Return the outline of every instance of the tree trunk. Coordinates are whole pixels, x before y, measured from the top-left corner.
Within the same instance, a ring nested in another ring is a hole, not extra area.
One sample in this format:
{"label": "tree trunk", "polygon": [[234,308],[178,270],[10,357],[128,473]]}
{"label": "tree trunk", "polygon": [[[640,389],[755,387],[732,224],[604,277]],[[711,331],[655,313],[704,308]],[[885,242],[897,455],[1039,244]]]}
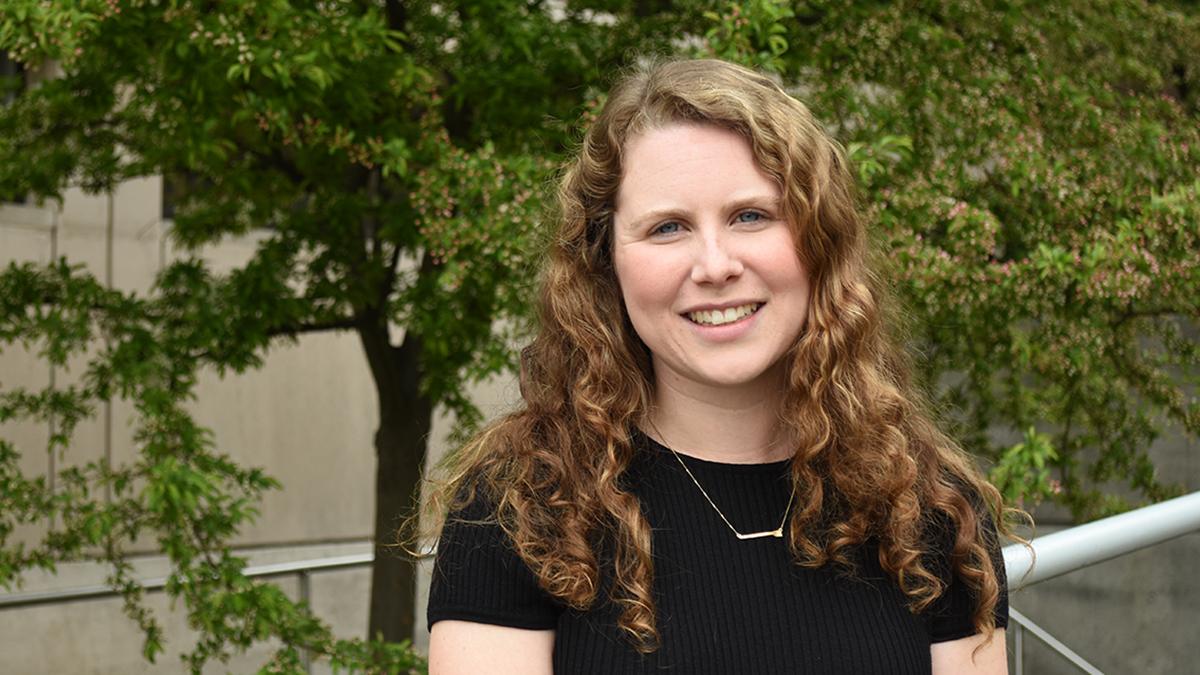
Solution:
{"label": "tree trunk", "polygon": [[432,403],[419,393],[421,340],[410,332],[400,347],[393,347],[389,341],[389,333],[385,319],[360,324],[359,332],[377,387],[380,415],[380,425],[375,437],[377,463],[374,538],[375,558],[372,569],[370,612],[368,637],[395,642],[413,638],[415,607],[416,569],[409,557],[396,547],[398,530],[403,518],[415,512],[419,499],[419,487],[423,474],[433,409]]}

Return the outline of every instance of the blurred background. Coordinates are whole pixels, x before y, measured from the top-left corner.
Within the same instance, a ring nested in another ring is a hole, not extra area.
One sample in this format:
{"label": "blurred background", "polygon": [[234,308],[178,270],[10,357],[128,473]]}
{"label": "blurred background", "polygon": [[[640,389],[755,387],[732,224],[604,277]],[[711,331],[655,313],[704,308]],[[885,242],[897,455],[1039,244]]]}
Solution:
{"label": "blurred background", "polygon": [[[640,59],[674,56],[727,58],[771,73],[845,145],[918,376],[943,420],[1012,503],[1033,512],[1037,537],[1200,490],[1200,342],[1200,10],[1193,1],[709,2],[684,0],[404,3],[397,0],[343,1],[0,0],[0,656],[6,673],[419,672],[428,635],[423,621],[428,565],[394,545],[438,459],[484,422],[517,407],[516,352],[530,337],[540,255],[550,226],[555,175],[618,73]],[[1014,592],[1011,605],[1104,673],[1192,673],[1200,541],[1194,533]],[[1082,672],[1042,641],[1010,636],[1010,667],[1032,673]]]}

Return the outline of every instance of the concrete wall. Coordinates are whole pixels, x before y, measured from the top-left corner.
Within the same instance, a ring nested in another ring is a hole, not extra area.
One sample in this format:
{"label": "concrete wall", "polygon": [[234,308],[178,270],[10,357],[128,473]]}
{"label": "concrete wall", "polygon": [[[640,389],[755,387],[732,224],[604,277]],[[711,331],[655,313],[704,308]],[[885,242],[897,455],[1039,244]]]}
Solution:
{"label": "concrete wall", "polygon": [[[319,557],[349,546],[368,551],[373,524],[374,433],[378,418],[376,397],[361,347],[353,333],[305,335],[297,345],[272,348],[261,370],[222,379],[212,372],[202,372],[192,410],[200,423],[214,430],[217,446],[242,464],[263,466],[286,487],[266,494],[258,521],[245,529],[236,541],[254,560],[275,561]],[[0,204],[0,266],[25,261],[45,263],[64,255],[99,279],[125,291],[145,293],[160,269],[178,257],[166,238],[168,223],[161,222],[161,180],[151,179],[123,183],[111,196],[66,192],[61,207]],[[0,673],[91,673],[180,672],[176,655],[191,639],[183,612],[169,612],[164,594],[151,592],[147,599],[167,628],[168,655],[152,666],[141,659],[141,635],[114,598],[0,611]],[[78,426],[68,453],[51,459],[45,449],[50,430],[46,424],[23,422],[0,425],[0,435],[22,452],[21,467],[27,476],[49,476],[67,466],[107,457],[119,465],[135,457],[133,407],[118,399]],[[365,634],[367,569],[321,573],[313,581],[313,604],[345,636]],[[5,346],[0,353],[0,388],[62,386],[77,380],[85,370],[86,358],[74,358],[67,368],[53,369],[20,346]],[[102,582],[107,571],[89,562],[61,566],[57,576],[30,574],[22,591],[64,588]],[[215,269],[223,271],[239,265],[254,253],[254,237],[210,247],[204,254]],[[214,672],[254,670],[270,649],[264,646]],[[146,555],[139,563],[150,571],[164,568],[151,540],[143,540],[133,549]],[[45,527],[28,527],[16,534],[17,541],[38,541]],[[285,578],[280,585],[294,593],[296,580]]]}
{"label": "concrete wall", "polygon": [[[296,345],[272,347],[261,370],[221,378],[211,371],[200,374],[193,411],[198,422],[214,430],[216,445],[241,464],[263,466],[285,486],[264,496],[259,520],[244,529],[234,543],[252,563],[290,561],[369,551],[373,526],[374,434],[379,418],[371,377],[358,338],[350,332],[304,335]],[[61,207],[0,204],[0,266],[23,261],[47,263],[64,255],[99,279],[128,292],[146,293],[158,271],[178,257],[167,239],[168,223],[161,222],[161,180],[151,178],[122,185],[110,196],[67,191]],[[141,659],[142,634],[123,614],[119,600],[108,598],[0,610],[0,673],[181,673],[177,655],[194,640],[182,610],[171,611],[162,592],[151,592],[146,599],[166,629],[167,653],[152,665]],[[21,466],[27,476],[50,475],[63,467],[109,456],[115,464],[133,459],[135,412],[127,401],[115,401],[78,426],[70,451],[53,461],[45,451],[49,427],[25,422],[0,425],[0,437],[13,442],[22,455]],[[365,636],[369,595],[368,568],[314,573],[310,599],[315,610],[341,637]],[[87,360],[75,359],[69,368],[54,369],[17,345],[0,350],[0,388],[62,386],[81,376]],[[51,590],[103,583],[108,570],[91,562],[61,565],[57,574],[27,574],[21,591]],[[255,252],[255,236],[210,247],[203,254],[216,271],[237,268]],[[486,383],[472,393],[486,415],[496,415],[520,398],[514,381]],[[262,645],[226,664],[215,664],[210,672],[246,672],[256,670],[270,652],[270,645]],[[137,568],[147,576],[165,575],[168,561],[156,554],[152,540],[135,547]],[[452,421],[439,414],[429,441],[434,461],[443,454]],[[30,527],[16,535],[20,541],[37,542],[45,527]],[[424,602],[420,601],[418,643],[425,643]],[[277,582],[293,596],[298,592],[296,578]]]}
{"label": "concrete wall", "polygon": [[[373,497],[361,480],[374,472],[373,434],[379,418],[375,394],[359,341],[351,332],[305,335],[298,344],[272,347],[261,370],[222,379],[209,370],[201,373],[192,410],[200,423],[216,430],[219,447],[240,462],[265,466],[289,488],[267,494],[260,519],[243,533],[237,544],[255,546],[369,537],[372,529]],[[46,262],[61,255],[83,266],[96,278],[122,290],[145,293],[160,269],[178,257],[166,238],[166,224],[159,221],[161,182],[156,179],[123,184],[111,198],[68,191],[60,214],[54,207],[0,206],[0,266],[12,261]],[[135,412],[129,402],[117,400],[78,426],[70,452],[54,461],[54,468],[108,457],[117,464],[133,459]],[[19,347],[8,347],[0,357],[0,387],[44,387],[53,379],[59,387],[78,380],[87,364],[84,357],[74,359],[68,368],[52,369]],[[23,451],[25,471],[49,473],[52,467],[44,449],[48,431],[43,425],[21,424],[0,428]],[[215,270],[224,271],[239,265],[254,253],[254,237],[210,247],[204,254]],[[106,255],[110,233],[112,256]]]}
{"label": "concrete wall", "polygon": [[[1104,673],[1135,673],[1141,675],[1182,675],[1197,672],[1195,643],[1200,619],[1200,589],[1193,564],[1200,556],[1200,534],[1193,534],[1054,579],[1013,594],[1012,605]],[[1025,672],[1040,675],[1066,675],[1081,672],[1057,654],[1027,633],[1024,647]],[[1045,533],[1059,529],[1046,527]]]}

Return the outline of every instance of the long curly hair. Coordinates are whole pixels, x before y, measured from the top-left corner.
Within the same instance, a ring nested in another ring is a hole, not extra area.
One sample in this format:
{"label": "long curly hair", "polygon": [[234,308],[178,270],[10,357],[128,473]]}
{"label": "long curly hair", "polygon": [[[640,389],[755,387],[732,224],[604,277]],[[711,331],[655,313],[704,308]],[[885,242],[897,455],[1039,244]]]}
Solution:
{"label": "long curly hair", "polygon": [[658,648],[651,532],[637,501],[620,480],[637,453],[630,428],[646,418],[655,397],[650,353],[634,331],[622,301],[612,260],[614,200],[622,177],[622,153],[630,138],[648,129],[676,123],[710,124],[733,131],[746,138],[761,169],[779,183],[799,256],[812,281],[805,329],[785,357],[787,383],[778,417],[795,444],[790,468],[797,506],[789,518],[791,552],[797,564],[813,568],[833,563],[854,572],[854,548],[872,538],[878,542],[879,562],[907,596],[912,612],[924,610],[945,590],[946,581],[929,556],[933,543],[952,537],[951,570],[974,591],[977,602],[971,619],[979,632],[991,634],[1001,589],[983,519],[989,517],[1008,534],[1001,498],[959,446],[938,429],[921,394],[911,383],[908,359],[889,330],[880,302],[886,290],[870,267],[865,226],[856,204],[856,187],[842,148],[815,121],[809,110],[768,77],[739,66],[716,60],[682,60],[646,64],[626,75],[612,91],[560,179],[556,228],[548,246],[538,302],[539,332],[522,354],[520,384],[524,407],[492,423],[445,460],[446,478],[427,492],[431,532],[438,533],[447,514],[481,497],[546,592],[573,608],[586,609],[599,599],[602,546],[612,564],[611,601],[620,606],[619,626],[642,652]]}

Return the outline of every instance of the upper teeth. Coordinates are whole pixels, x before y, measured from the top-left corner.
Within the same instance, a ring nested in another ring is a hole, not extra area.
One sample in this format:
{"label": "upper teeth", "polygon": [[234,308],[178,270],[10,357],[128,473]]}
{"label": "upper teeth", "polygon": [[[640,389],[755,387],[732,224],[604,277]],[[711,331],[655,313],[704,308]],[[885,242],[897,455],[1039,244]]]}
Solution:
{"label": "upper teeth", "polygon": [[720,310],[691,312],[687,315],[693,322],[710,325],[720,325],[733,322],[756,311],[761,305],[758,303]]}

